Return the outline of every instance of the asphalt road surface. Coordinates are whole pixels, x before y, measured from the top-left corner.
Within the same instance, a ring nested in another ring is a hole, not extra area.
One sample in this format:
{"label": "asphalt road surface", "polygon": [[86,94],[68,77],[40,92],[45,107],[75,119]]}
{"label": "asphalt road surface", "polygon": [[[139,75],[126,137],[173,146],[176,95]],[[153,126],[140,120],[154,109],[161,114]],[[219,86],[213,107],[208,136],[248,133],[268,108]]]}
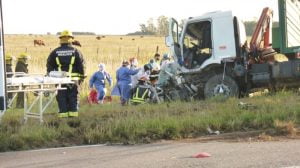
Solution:
{"label": "asphalt road surface", "polygon": [[[300,140],[284,140],[278,141],[256,142],[251,141],[237,142],[224,141],[222,142],[214,141],[210,142],[184,141],[167,141],[153,144],[141,145],[131,145],[127,146],[119,145],[102,145],[86,146],[62,148],[15,152],[0,153],[0,168],[29,168],[44,167],[83,168],[89,167],[106,168],[200,168],[205,167],[209,168],[218,167],[257,167],[300,168]],[[205,152],[212,156],[203,158],[195,158],[192,156]]]}

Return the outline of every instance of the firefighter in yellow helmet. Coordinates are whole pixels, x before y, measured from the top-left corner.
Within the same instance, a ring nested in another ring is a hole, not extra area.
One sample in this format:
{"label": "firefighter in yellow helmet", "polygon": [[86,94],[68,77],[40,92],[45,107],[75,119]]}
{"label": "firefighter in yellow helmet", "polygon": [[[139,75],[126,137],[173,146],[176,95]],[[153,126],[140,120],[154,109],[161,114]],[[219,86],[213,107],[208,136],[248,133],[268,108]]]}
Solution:
{"label": "firefighter in yellow helmet", "polygon": [[71,85],[64,85],[68,89],[59,91],[56,98],[58,103],[59,108],[59,112],[58,117],[62,118],[69,117],[78,117],[79,87],[84,78],[84,61],[82,53],[79,50],[72,46],[72,42],[74,38],[73,33],[67,30],[61,32],[59,37],[60,41],[60,46],[52,51],[49,56],[47,60],[47,73],[50,73],[52,71],[63,71],[68,72],[69,75],[75,83]]}
{"label": "firefighter in yellow helmet", "polygon": [[[26,73],[27,75],[28,71],[28,60],[31,58],[29,54],[24,52],[25,53],[21,53],[17,58],[17,61],[15,69],[15,72],[18,73],[16,76],[22,76],[22,73]],[[17,97],[17,101],[16,106],[18,108],[24,108],[24,93],[18,93]]]}
{"label": "firefighter in yellow helmet", "polygon": [[[6,53],[5,56],[6,69],[6,73],[12,73],[13,72],[12,67],[12,63],[14,59],[14,58],[11,53]],[[7,77],[11,77],[12,75],[13,74],[8,74]]]}
{"label": "firefighter in yellow helmet", "polygon": [[[5,55],[6,71],[7,74],[6,77],[9,78],[13,76],[12,61],[13,63],[14,58],[11,53],[6,53]],[[12,97],[12,93],[8,93],[8,99],[12,99],[13,95]]]}

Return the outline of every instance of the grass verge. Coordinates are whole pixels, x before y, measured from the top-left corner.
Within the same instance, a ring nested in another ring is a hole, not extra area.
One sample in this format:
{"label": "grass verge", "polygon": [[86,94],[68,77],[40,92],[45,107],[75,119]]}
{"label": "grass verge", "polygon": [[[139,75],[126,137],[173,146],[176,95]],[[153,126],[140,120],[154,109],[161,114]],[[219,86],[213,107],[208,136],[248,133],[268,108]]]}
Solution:
{"label": "grass verge", "polygon": [[216,98],[204,101],[184,102],[175,102],[156,105],[146,105],[122,107],[117,104],[110,104],[99,106],[83,105],[80,110],[80,118],[57,119],[55,109],[50,111],[45,114],[45,121],[42,125],[36,120],[30,120],[25,124],[22,123],[22,111],[14,110],[8,111],[3,118],[0,128],[0,151],[24,150],[29,149],[64,146],[105,143],[121,143],[125,144],[148,143],[163,139],[177,139],[198,137],[207,134],[207,128],[209,127],[213,130],[218,130],[222,133],[241,131],[247,131],[273,128],[276,134],[288,134],[293,135],[296,127],[300,124],[300,98],[296,93],[288,92],[280,92],[275,95],[269,95],[251,98],[239,99],[232,98],[227,100]]}

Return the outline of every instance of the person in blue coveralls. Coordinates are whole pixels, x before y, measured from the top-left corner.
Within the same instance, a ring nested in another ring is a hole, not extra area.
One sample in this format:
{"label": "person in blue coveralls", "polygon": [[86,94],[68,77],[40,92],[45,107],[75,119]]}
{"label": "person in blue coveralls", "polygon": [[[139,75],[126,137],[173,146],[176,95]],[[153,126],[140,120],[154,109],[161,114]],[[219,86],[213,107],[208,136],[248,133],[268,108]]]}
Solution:
{"label": "person in blue coveralls", "polygon": [[109,86],[112,86],[112,79],[109,73],[105,71],[105,64],[101,63],[98,65],[99,69],[99,70],[92,75],[89,82],[89,86],[91,90],[94,88],[97,90],[97,96],[98,102],[99,104],[103,104],[103,102],[105,95],[106,91],[105,90],[105,80],[107,80],[109,84]]}
{"label": "person in blue coveralls", "polygon": [[112,96],[114,92],[118,94],[114,94],[116,95],[120,95],[121,105],[125,105],[127,104],[131,94],[131,76],[136,74],[138,73],[140,69],[136,69],[134,70],[129,68],[129,62],[127,61],[123,61],[122,64],[122,66],[117,70],[116,75],[117,82],[116,86],[113,90]]}

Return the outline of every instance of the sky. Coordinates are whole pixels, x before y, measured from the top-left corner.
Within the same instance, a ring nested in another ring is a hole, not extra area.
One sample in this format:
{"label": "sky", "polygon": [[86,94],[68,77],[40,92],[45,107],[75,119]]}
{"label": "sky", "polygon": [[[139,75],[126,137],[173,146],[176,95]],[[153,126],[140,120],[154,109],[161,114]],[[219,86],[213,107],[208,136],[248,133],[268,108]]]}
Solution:
{"label": "sky", "polygon": [[72,31],[89,32],[93,32],[97,34],[114,35],[120,35],[138,31],[140,24],[146,23],[149,18],[156,18],[162,15],[180,20],[185,18],[199,16],[204,13],[221,10],[223,11],[232,10],[242,21],[258,19],[264,7],[271,7],[274,11],[274,19],[276,20],[278,16],[277,7],[277,0],[180,0],[127,0],[2,0],[4,27],[5,34],[46,34],[47,32],[54,33],[59,32],[66,29]]}

